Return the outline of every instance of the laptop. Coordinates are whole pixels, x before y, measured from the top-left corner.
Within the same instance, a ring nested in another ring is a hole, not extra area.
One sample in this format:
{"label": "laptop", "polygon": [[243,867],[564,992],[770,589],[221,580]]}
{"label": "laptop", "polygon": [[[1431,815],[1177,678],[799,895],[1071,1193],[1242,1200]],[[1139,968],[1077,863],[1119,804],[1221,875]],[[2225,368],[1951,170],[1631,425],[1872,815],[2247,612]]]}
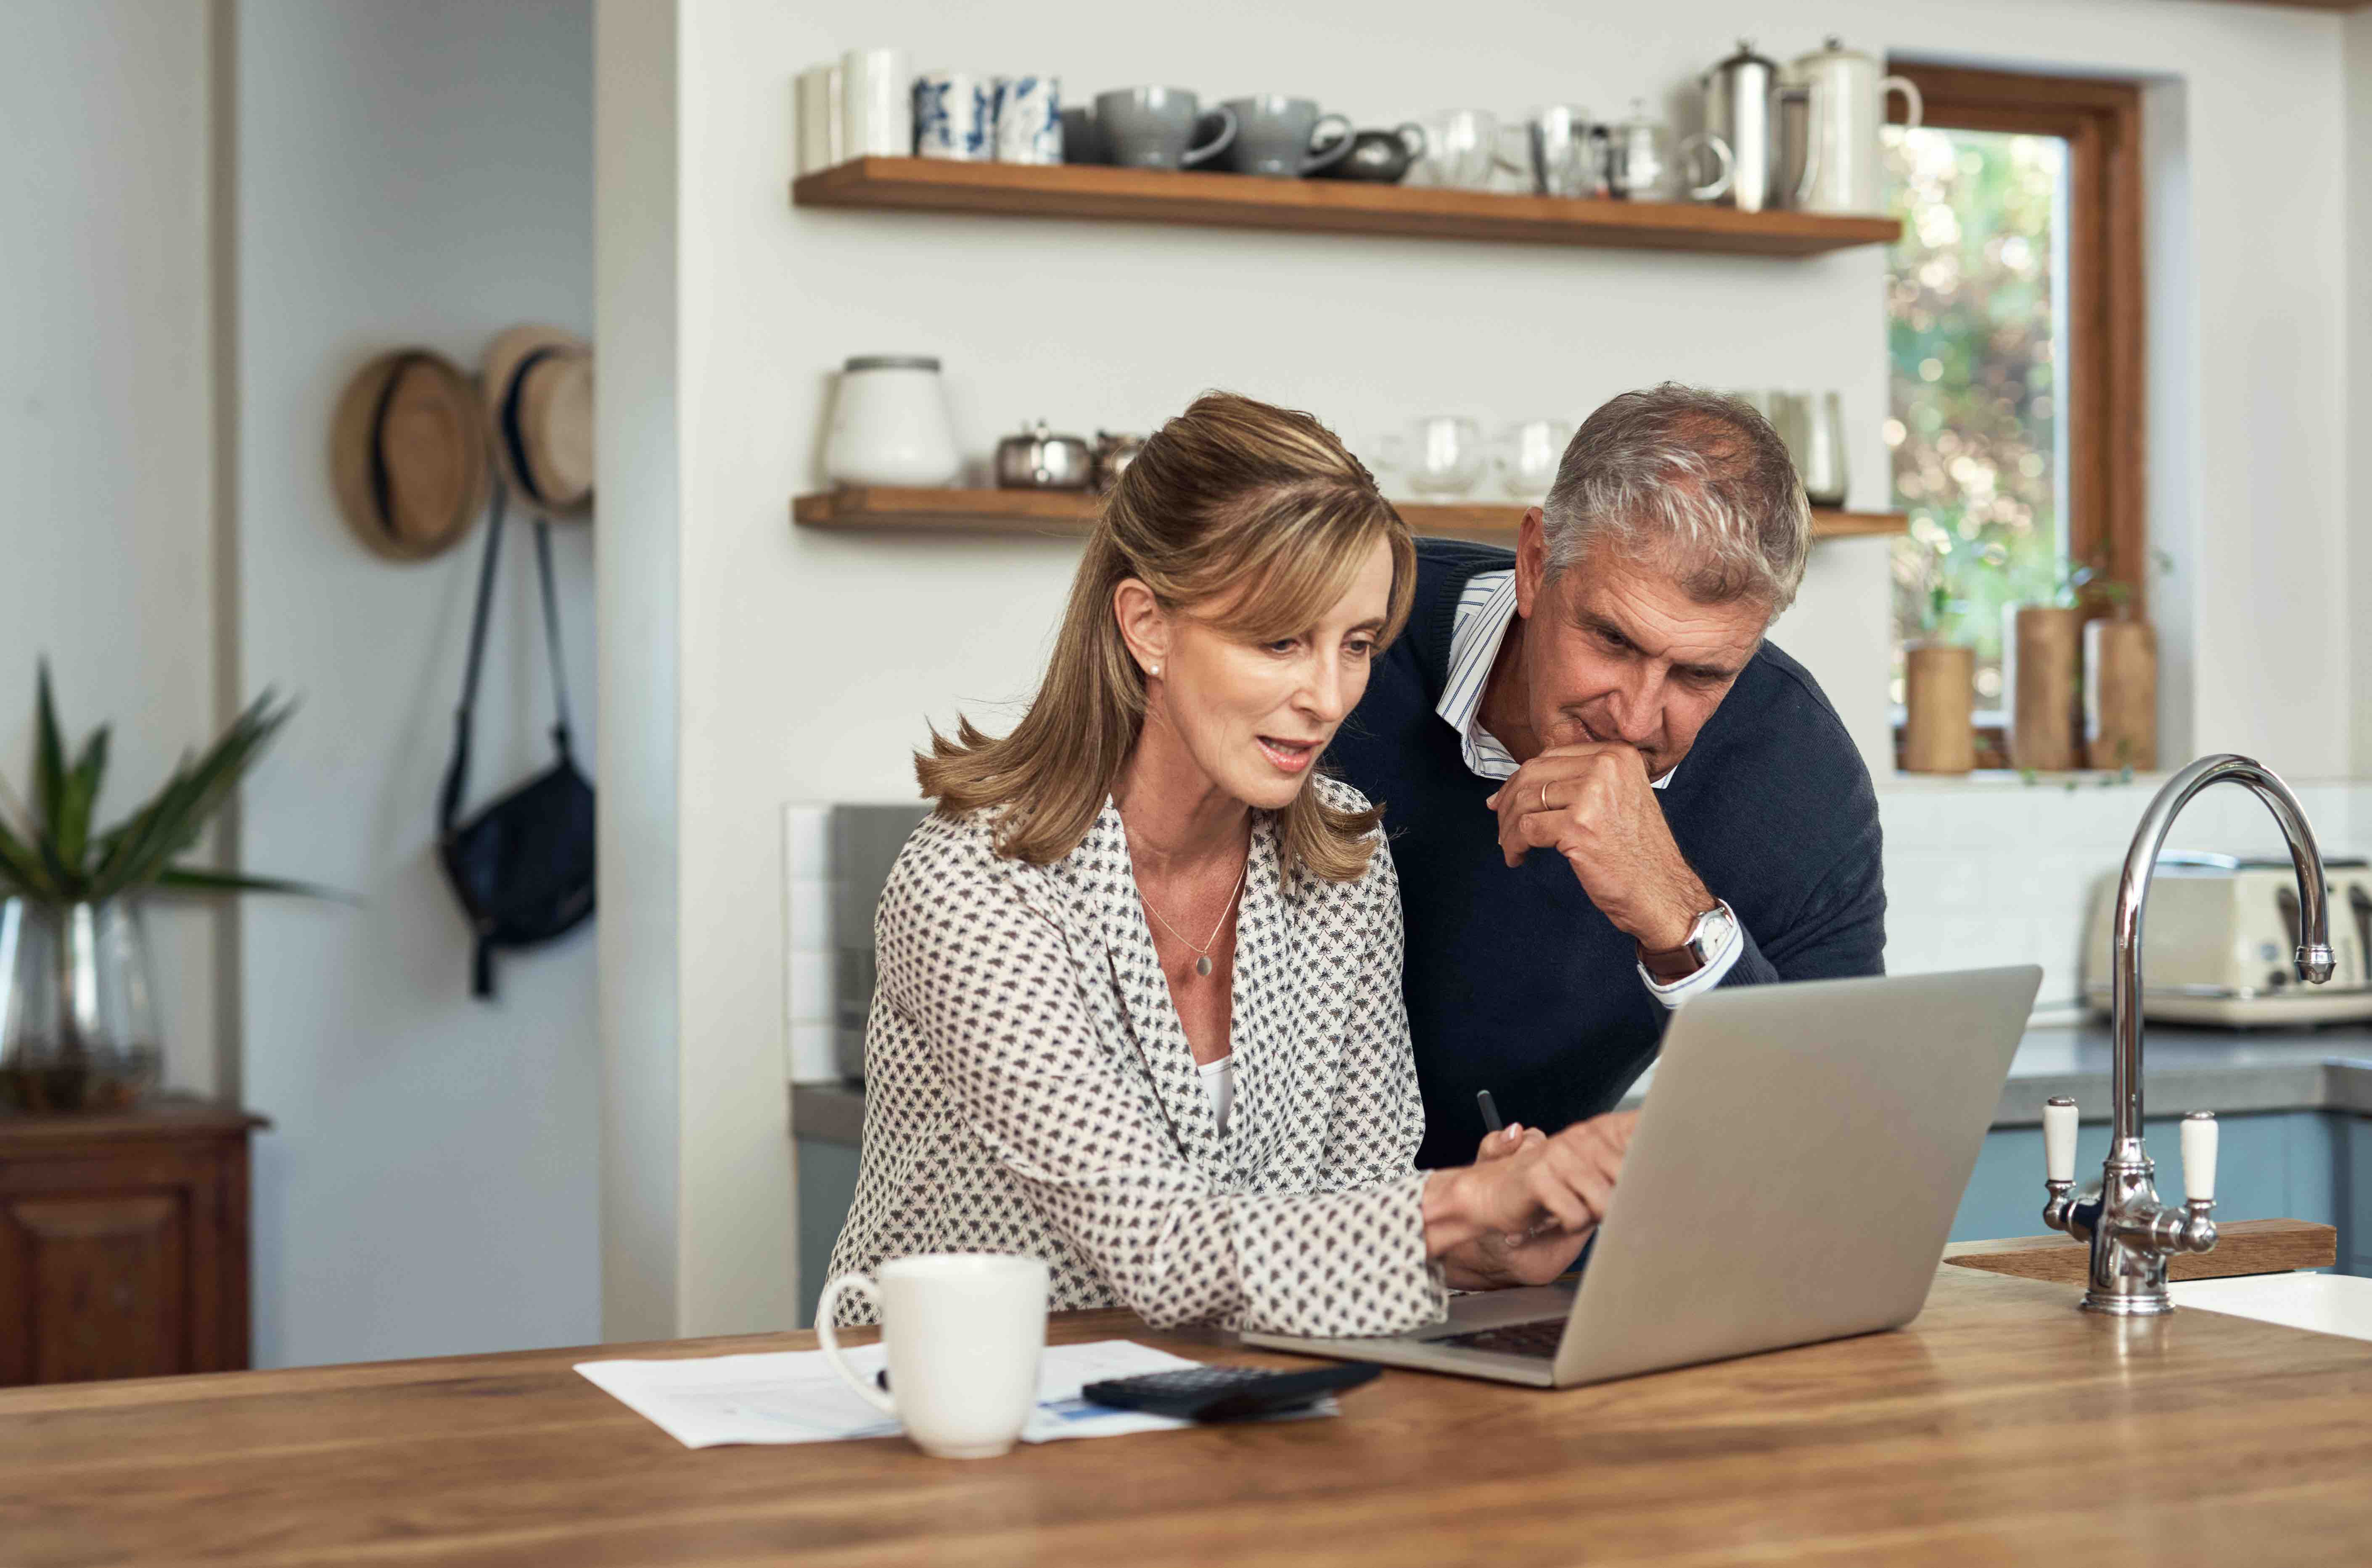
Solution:
{"label": "laptop", "polygon": [[2040,985],[2039,967],[1721,989],[1691,1001],[1673,1016],[1618,1185],[1578,1282],[1452,1296],[1448,1321],[1393,1336],[1328,1340],[1246,1331],[1244,1344],[1558,1388],[1896,1328],[1921,1311]]}

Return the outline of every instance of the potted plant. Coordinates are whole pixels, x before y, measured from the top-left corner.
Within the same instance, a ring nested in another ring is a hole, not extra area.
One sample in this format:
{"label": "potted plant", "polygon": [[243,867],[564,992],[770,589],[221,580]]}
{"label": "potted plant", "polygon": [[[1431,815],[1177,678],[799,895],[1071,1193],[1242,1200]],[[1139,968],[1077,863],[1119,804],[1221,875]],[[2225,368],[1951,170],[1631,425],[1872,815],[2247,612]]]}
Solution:
{"label": "potted plant", "polygon": [[1919,570],[1924,580],[1920,598],[1922,637],[1905,645],[1905,717],[1901,767],[1905,772],[1967,773],[1975,767],[1974,698],[1975,650],[1946,634],[1960,604],[1954,589],[1950,539],[1947,536],[1931,540]]}
{"label": "potted plant", "polygon": [[[2154,629],[2137,611],[2131,584],[2098,578],[2088,585],[2087,598],[2108,612],[2086,622],[2083,634],[2083,720],[2087,763],[2096,770],[2150,772],[2157,766],[2157,656]],[[2172,558],[2163,550],[2151,551],[2152,562],[2162,575],[2172,569]]]}
{"label": "potted plant", "polygon": [[219,896],[249,891],[313,892],[301,885],[178,865],[291,713],[267,691],[201,757],[185,757],[157,794],[122,820],[95,832],[92,825],[109,760],[109,727],[95,729],[71,761],[59,726],[45,662],[38,674],[35,747],[29,805],[0,777],[0,1102],[32,1110],[103,1109],[128,1106],[154,1086],[163,1060],[141,905],[150,894]]}
{"label": "potted plant", "polygon": [[2065,772],[2083,768],[2083,664],[2085,602],[2098,575],[2090,567],[2067,565],[2059,568],[2046,595],[2005,606],[2002,655],[2007,746],[2013,766],[2027,772]]}

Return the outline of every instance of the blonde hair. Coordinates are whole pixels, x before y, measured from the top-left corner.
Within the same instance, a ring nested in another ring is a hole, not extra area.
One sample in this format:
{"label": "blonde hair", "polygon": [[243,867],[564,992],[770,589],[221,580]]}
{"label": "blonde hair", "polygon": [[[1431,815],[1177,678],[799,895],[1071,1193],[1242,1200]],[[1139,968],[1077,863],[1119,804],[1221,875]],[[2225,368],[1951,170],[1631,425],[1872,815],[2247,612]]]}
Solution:
{"label": "blonde hair", "polygon": [[[1364,466],[1314,417],[1229,393],[1208,393],[1153,435],[1119,478],[1090,533],[1049,666],[1028,712],[1008,735],[992,739],[962,718],[952,740],[933,730],[931,750],[915,758],[922,792],[946,817],[1001,807],[992,832],[997,854],[1042,865],[1065,856],[1082,842],[1137,742],[1147,709],[1145,678],[1122,640],[1114,606],[1115,588],[1130,577],[1145,583],[1166,611],[1195,611],[1221,632],[1259,642],[1300,633],[1348,589],[1377,540],[1388,544],[1393,564],[1392,591],[1378,653],[1403,626],[1414,591],[1414,551],[1409,529]],[[1381,809],[1341,810],[1306,786],[1277,817],[1280,871],[1288,881],[1298,869],[1328,881],[1352,881],[1366,873]]]}

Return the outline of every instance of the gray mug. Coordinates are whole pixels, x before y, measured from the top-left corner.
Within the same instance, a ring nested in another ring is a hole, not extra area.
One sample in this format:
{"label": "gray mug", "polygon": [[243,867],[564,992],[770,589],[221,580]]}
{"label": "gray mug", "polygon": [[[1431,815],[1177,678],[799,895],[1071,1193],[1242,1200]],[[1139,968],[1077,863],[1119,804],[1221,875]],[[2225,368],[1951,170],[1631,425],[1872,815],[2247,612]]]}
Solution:
{"label": "gray mug", "polygon": [[1101,134],[1104,155],[1114,166],[1181,169],[1195,167],[1219,157],[1235,142],[1239,126],[1233,111],[1223,107],[1203,114],[1197,95],[1182,88],[1136,87],[1104,92],[1095,99],[1095,119]]}
{"label": "gray mug", "polygon": [[[1266,95],[1227,100],[1224,107],[1235,113],[1239,130],[1225,166],[1237,172],[1276,178],[1296,178],[1315,174],[1341,163],[1352,151],[1353,122],[1339,113],[1321,114],[1315,100],[1275,95]],[[1333,126],[1334,134],[1323,150],[1311,150],[1320,128]]]}

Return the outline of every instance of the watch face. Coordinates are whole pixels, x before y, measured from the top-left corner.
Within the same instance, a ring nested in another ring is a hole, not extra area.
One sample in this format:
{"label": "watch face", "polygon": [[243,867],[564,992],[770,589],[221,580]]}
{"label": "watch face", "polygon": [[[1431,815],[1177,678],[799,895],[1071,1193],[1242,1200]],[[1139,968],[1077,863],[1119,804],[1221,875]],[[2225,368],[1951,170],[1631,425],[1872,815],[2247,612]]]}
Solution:
{"label": "watch face", "polygon": [[1725,903],[1703,914],[1692,931],[1689,946],[1694,949],[1700,964],[1709,961],[1725,948],[1736,928],[1736,920]]}

